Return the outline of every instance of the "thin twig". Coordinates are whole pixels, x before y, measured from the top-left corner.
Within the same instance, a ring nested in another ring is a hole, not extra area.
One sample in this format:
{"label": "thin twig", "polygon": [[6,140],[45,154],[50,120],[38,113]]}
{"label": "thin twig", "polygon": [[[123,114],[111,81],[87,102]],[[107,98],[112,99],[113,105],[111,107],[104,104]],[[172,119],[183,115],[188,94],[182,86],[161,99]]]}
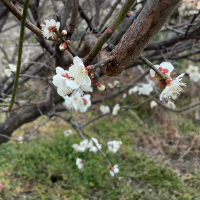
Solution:
{"label": "thin twig", "polygon": [[149,60],[142,55],[139,57],[137,58],[142,61],[142,62],[146,64],[152,69],[163,79],[167,79],[167,77],[154,66]]}
{"label": "thin twig", "polygon": [[[66,43],[66,40],[61,36],[60,32],[56,29],[55,31],[57,35],[61,40],[62,42]],[[68,50],[72,55],[74,58],[76,55],[71,49],[68,44],[67,47]]]}
{"label": "thin twig", "polygon": [[99,28],[99,31],[101,31],[101,30],[106,23],[108,19],[109,19],[116,8],[117,6],[121,1],[122,0],[116,0],[115,4],[113,5],[108,13],[103,20]]}
{"label": "thin twig", "polygon": [[106,113],[106,114],[99,115],[99,116],[89,121],[82,125],[81,124],[81,128],[82,128],[97,120],[109,114],[110,113]]}

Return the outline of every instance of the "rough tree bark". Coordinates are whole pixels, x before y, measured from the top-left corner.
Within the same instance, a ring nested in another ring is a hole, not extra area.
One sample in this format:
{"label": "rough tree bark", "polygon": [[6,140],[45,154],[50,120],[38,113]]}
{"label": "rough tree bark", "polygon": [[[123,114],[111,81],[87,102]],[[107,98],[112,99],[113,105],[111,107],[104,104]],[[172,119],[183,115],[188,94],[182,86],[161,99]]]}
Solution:
{"label": "rough tree bark", "polygon": [[158,32],[163,26],[167,20],[182,0],[149,0],[141,12],[138,17],[129,28],[113,51],[109,54],[105,53],[105,54],[101,53],[101,60],[112,60],[101,68],[102,72],[106,75],[111,76],[115,76],[119,74],[129,65],[135,60],[136,60],[143,50],[147,45],[150,41]]}

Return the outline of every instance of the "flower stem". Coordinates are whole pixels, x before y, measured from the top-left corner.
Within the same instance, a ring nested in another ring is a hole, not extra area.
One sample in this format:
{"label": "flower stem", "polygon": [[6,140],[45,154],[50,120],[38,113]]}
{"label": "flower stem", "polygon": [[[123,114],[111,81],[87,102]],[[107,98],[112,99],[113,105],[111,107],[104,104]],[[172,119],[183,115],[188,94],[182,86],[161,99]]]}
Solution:
{"label": "flower stem", "polygon": [[[61,35],[60,33],[56,28],[55,31],[57,35],[61,40],[61,41],[66,43],[66,41]],[[72,55],[74,58],[76,56],[74,52],[73,52],[69,46],[68,44],[67,47],[68,50]]]}
{"label": "flower stem", "polygon": [[158,74],[163,80],[167,79],[167,77],[154,66],[149,60],[142,55],[139,57],[137,58],[142,61],[142,62],[146,64]]}
{"label": "flower stem", "polygon": [[107,63],[111,61],[109,60],[105,60],[107,61],[103,61],[92,66],[88,68],[88,71],[91,71],[98,68],[99,67],[101,67]]}

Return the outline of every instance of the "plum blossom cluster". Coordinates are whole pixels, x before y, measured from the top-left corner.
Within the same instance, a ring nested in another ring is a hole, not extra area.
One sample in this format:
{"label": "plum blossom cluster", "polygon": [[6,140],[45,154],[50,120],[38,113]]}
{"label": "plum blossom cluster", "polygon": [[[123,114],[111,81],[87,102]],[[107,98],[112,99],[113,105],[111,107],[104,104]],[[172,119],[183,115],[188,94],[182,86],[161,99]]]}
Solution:
{"label": "plum blossom cluster", "polygon": [[[65,37],[67,35],[67,31],[66,30],[62,30],[60,35],[59,28],[60,30],[60,22],[57,22],[53,19],[49,20],[44,20],[44,23],[41,23],[41,32],[43,36],[43,37],[48,39],[50,38],[54,39],[58,39],[58,37]],[[66,42],[64,39],[61,39],[65,41],[59,46],[60,51],[65,51],[70,43],[70,40],[66,40]]]}
{"label": "plum blossom cluster", "polygon": [[[110,107],[106,105],[104,106],[105,105],[101,105],[100,108],[99,108],[102,114],[106,114],[110,113]],[[117,104],[113,107],[112,114],[114,116],[116,116],[118,113],[120,109],[120,105],[118,104]]]}
{"label": "plum blossom cluster", "polygon": [[119,172],[118,164],[114,165],[111,169],[110,165],[108,168],[111,176],[113,176]]}
{"label": "plum blossom cluster", "polygon": [[155,65],[155,66],[157,69],[158,70],[165,75],[166,79],[162,79],[155,71],[151,69],[150,72],[151,76],[156,78],[158,82],[158,86],[162,91],[160,95],[160,100],[161,102],[164,97],[166,100],[167,101],[172,98],[174,100],[182,93],[184,92],[183,88],[181,88],[186,86],[186,84],[181,82],[184,75],[184,73],[180,74],[179,76],[174,79],[171,78],[170,74],[174,69],[173,65],[171,63],[167,62],[164,62],[159,65]]}
{"label": "plum blossom cluster", "polygon": [[69,71],[65,70],[60,67],[56,67],[56,73],[57,73],[53,78],[53,84],[57,87],[57,91],[59,95],[63,97],[65,101],[64,106],[69,110],[71,109],[78,110],[81,112],[86,112],[87,108],[91,106],[90,95],[84,95],[84,92],[92,92],[93,90],[91,86],[91,81],[89,76],[88,75],[88,71],[85,67],[82,61],[79,57],[75,56],[73,60],[74,65],[72,65],[69,69]]}
{"label": "plum blossom cluster", "polygon": [[86,139],[84,139],[84,140],[79,143],[81,144],[73,144],[72,147],[73,147],[75,151],[79,152],[83,152],[87,149],[89,149],[90,152],[97,153],[99,148],[100,150],[102,147],[101,143],[100,145],[97,139],[95,138],[91,138],[91,140],[89,141]]}
{"label": "plum blossom cluster", "polygon": [[102,105],[100,106],[100,110],[102,114],[106,114],[110,113],[110,107],[105,105],[106,106]]}
{"label": "plum blossom cluster", "polygon": [[114,153],[116,153],[119,149],[122,143],[121,141],[117,141],[113,140],[115,141],[109,141],[107,144],[109,152],[110,151]]}
{"label": "plum blossom cluster", "polygon": [[[89,152],[91,152],[96,153],[103,148],[102,147],[101,143],[100,145],[97,139],[92,137],[90,140],[86,139],[82,140],[79,144],[73,144],[72,147],[75,151],[80,152],[85,152],[88,148]],[[121,141],[117,141],[113,140],[115,141],[109,141],[107,144],[109,152],[110,151],[114,153],[116,153],[119,149],[122,144],[122,142]],[[109,171],[112,177],[113,176],[119,172],[118,165],[114,165],[113,167],[108,167]],[[83,164],[84,166],[82,159],[78,158],[76,160],[76,164],[78,168],[79,169],[83,169]]]}
{"label": "plum blossom cluster", "polygon": [[64,135],[68,137],[68,136],[73,135],[73,133],[71,129],[67,129],[69,130],[64,131]]}
{"label": "plum blossom cluster", "polygon": [[134,93],[138,92],[138,95],[148,95],[146,96],[150,95],[150,94],[153,90],[153,88],[151,84],[142,84],[142,82],[139,86],[131,87],[133,88],[129,89],[129,93],[128,91],[129,95],[135,94]]}
{"label": "plum blossom cluster", "polygon": [[186,73],[189,75],[190,79],[191,80],[195,82],[198,82],[200,78],[199,68],[197,66],[189,65],[190,66],[186,69]]}

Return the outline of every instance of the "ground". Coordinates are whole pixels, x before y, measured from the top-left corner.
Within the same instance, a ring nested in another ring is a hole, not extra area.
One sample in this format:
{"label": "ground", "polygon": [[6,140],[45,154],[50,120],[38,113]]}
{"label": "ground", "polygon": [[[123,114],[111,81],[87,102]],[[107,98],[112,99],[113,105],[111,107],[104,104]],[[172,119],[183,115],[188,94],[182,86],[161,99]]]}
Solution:
{"label": "ground", "polygon": [[[92,124],[84,129],[88,134],[98,139],[103,146],[103,150],[113,165],[118,163],[120,171],[118,175],[121,181],[125,200],[139,199],[146,200],[152,199],[157,200],[182,199],[196,199],[200,198],[199,185],[200,187],[199,159],[198,144],[199,138],[198,134],[199,127],[190,120],[185,121],[183,126],[183,114],[173,114],[168,112],[164,115],[158,108],[150,111],[147,105],[142,108],[134,109],[129,111],[121,110],[120,114],[116,117],[108,115]],[[79,143],[81,140],[74,131],[73,135],[68,137],[63,134],[64,130],[71,129],[70,125],[65,123],[57,118],[53,118],[51,122],[40,128],[39,130],[28,142],[20,143],[13,141],[3,144],[0,149],[0,182],[5,188],[0,190],[0,199],[6,200],[21,199],[65,200],[88,199],[108,199],[112,200],[120,199],[120,188],[119,183],[115,177],[111,177],[108,170],[108,165],[100,153],[95,154],[90,152],[75,152],[71,146],[75,143]],[[35,122],[22,127],[14,133],[14,138],[20,135],[26,134],[44,120],[43,117]],[[120,140],[124,143],[115,155],[107,150],[106,143],[111,140]],[[85,161],[84,170],[79,170],[75,163],[77,157],[81,158]],[[94,113],[90,112],[85,115],[79,115],[80,121],[86,121],[93,118]],[[158,115],[161,112],[163,120],[158,120]],[[166,126],[170,126],[167,130]]]}

